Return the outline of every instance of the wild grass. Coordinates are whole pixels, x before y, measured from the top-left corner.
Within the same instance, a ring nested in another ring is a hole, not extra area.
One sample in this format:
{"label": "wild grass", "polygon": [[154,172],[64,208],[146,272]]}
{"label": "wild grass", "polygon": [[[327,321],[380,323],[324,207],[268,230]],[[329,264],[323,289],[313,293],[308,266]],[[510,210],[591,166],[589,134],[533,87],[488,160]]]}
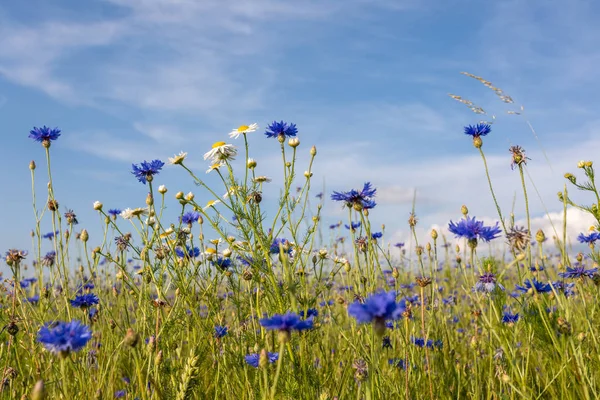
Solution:
{"label": "wild grass", "polygon": [[[457,246],[450,245],[442,234],[433,230],[427,243],[418,243],[416,210],[406,217],[416,245],[410,252],[402,243],[392,244],[370,224],[370,214],[377,213],[376,189],[367,183],[360,189],[334,193],[333,197],[347,212],[347,229],[341,223],[329,226],[330,240],[320,238],[323,202],[333,200],[312,190],[313,163],[318,149],[301,147],[294,124],[271,123],[266,140],[281,152],[284,182],[276,209],[262,208],[262,189],[267,179],[256,174],[257,162],[249,158],[249,138],[255,135],[256,125],[243,126],[231,133],[231,143],[217,142],[206,156],[209,173],[219,176],[221,187],[208,187],[200,173],[187,166],[185,152],[168,160],[198,186],[197,194],[173,193],[159,182],[163,161],[144,162],[134,168],[134,175],[149,191],[136,209],[109,210],[99,201],[92,205],[102,219],[102,238],[91,238],[72,210],[60,211],[60,193],[55,193],[51,157],[53,147],[60,145],[58,132],[45,127],[33,131],[30,136],[42,145],[49,185],[43,196],[34,191],[39,167],[30,164],[35,218],[31,249],[9,249],[4,258],[12,273],[5,279],[0,296],[0,350],[1,398],[12,399],[340,399],[542,399],[596,399],[600,392],[599,296],[598,253],[594,244],[600,237],[600,200],[592,161],[579,163],[583,177],[566,174],[569,184],[590,193],[591,205],[574,204],[565,188],[559,197],[564,209],[575,206],[591,214],[598,223],[578,238],[590,246],[589,254],[568,254],[566,228],[550,240],[543,231],[532,233],[528,206],[525,227],[515,226],[514,216],[506,219],[495,197],[483,150],[482,124],[469,133],[482,157],[482,179],[487,179],[501,225],[485,226],[471,217],[466,206],[451,231],[463,238]],[[523,198],[527,201],[526,156],[522,148],[511,149],[513,166],[518,169]],[[506,241],[505,252],[487,254],[483,241]],[[513,99],[484,79],[468,74],[496,92],[502,101],[512,103]],[[180,207],[179,220],[162,218],[166,207]],[[309,165],[298,165],[298,151],[310,153]],[[231,162],[234,157],[244,157],[244,169],[235,170]],[[480,113],[484,110],[459,96],[452,96]],[[49,235],[41,228],[51,226]]]}

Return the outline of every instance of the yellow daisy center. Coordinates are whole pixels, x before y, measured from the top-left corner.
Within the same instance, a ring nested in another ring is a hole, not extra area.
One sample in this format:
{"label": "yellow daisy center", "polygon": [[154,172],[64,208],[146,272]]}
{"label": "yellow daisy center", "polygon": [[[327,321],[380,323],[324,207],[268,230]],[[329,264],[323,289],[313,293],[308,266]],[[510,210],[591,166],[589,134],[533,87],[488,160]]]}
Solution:
{"label": "yellow daisy center", "polygon": [[206,247],[205,252],[211,254],[215,254],[216,252],[216,250],[212,248],[207,248]]}
{"label": "yellow daisy center", "polygon": [[249,126],[245,125],[241,125],[237,130],[239,132],[243,132],[249,129]]}
{"label": "yellow daisy center", "polygon": [[207,207],[212,206],[217,203],[215,202],[217,201],[212,200],[207,203]]}
{"label": "yellow daisy center", "polygon": [[218,141],[220,142],[215,142],[212,146],[213,149],[220,147],[225,145],[226,143],[222,141]]}

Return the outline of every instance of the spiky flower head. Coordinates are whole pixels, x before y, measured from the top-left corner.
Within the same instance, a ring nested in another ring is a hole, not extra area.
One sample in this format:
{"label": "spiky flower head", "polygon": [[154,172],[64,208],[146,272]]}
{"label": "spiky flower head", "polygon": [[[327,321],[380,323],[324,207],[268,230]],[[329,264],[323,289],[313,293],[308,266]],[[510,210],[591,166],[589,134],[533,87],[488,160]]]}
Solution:
{"label": "spiky flower head", "polygon": [[269,126],[268,124],[265,134],[267,138],[277,138],[280,143],[283,143],[286,137],[294,137],[298,134],[298,130],[295,124],[282,121],[278,122],[274,120]]}
{"label": "spiky flower head", "polygon": [[544,293],[551,292],[552,288],[550,284],[541,282],[534,278],[530,280],[530,279],[525,280],[523,286],[517,284],[516,289],[524,293]]}
{"label": "spiky flower head", "polygon": [[60,321],[53,323],[46,324],[40,328],[37,338],[38,342],[42,343],[46,349],[55,354],[59,354],[65,358],[72,351],[77,351],[84,347],[92,337],[92,333],[89,327],[77,320],[73,320],[69,322],[64,322]]}
{"label": "spiky flower head", "polygon": [[376,193],[376,189],[372,187],[371,182],[366,182],[361,191],[354,189],[347,192],[334,192],[331,196],[331,200],[344,202],[348,208],[352,208],[358,211],[375,208],[376,203],[373,199]]}
{"label": "spiky flower head", "polygon": [[512,154],[511,170],[512,168],[513,170],[515,166],[525,165],[527,164],[527,160],[531,160],[525,155],[525,150],[521,147],[517,145],[509,147],[509,152],[513,153]]}
{"label": "spiky flower head", "polygon": [[137,178],[140,183],[146,184],[146,182],[152,182],[154,175],[158,174],[164,165],[163,161],[157,159],[149,162],[144,161],[138,165],[132,163],[132,174]]}
{"label": "spiky flower head", "polygon": [[567,267],[565,272],[558,273],[562,278],[571,279],[579,279],[592,278],[598,272],[598,268],[585,269],[585,265],[577,264],[573,267]]}
{"label": "spiky flower head", "polygon": [[457,223],[450,221],[448,228],[450,232],[454,234],[458,237],[462,237],[467,239],[471,247],[476,246],[479,239],[487,242],[496,238],[500,234],[501,230],[499,227],[497,222],[495,226],[484,226],[483,221],[477,221],[475,216],[471,218],[467,217],[461,220]]}
{"label": "spiky flower head", "polygon": [[482,147],[482,141],[481,136],[485,136],[491,132],[491,125],[483,123],[479,123],[475,125],[469,125],[464,127],[464,133],[473,137],[473,146],[479,149]]}
{"label": "spiky flower head", "polygon": [[71,300],[70,301],[71,306],[84,309],[88,308],[99,303],[99,299],[98,296],[92,293],[87,293],[87,294],[76,296],[75,299]]}
{"label": "spiky flower head", "polygon": [[529,245],[531,241],[531,236],[528,229],[524,227],[514,226],[509,229],[509,231],[506,235],[510,247],[516,251],[522,251],[526,249]]}
{"label": "spiky flower head", "polygon": [[400,302],[396,302],[396,291],[380,292],[372,294],[363,301],[356,301],[348,306],[348,314],[354,317],[358,323],[373,323],[373,327],[376,333],[381,335],[385,330],[385,321],[390,320],[396,320],[402,317],[406,309],[406,300],[402,299]]}
{"label": "spiky flower head", "polygon": [[263,318],[259,320],[260,324],[267,330],[275,330],[287,332],[296,331],[301,331],[313,328],[313,322],[312,318],[304,320],[296,313],[289,312],[285,314],[275,314],[271,317]]}
{"label": "spiky flower head", "polygon": [[261,357],[267,362],[262,364],[264,365],[260,365],[261,355],[257,353],[249,354],[245,356],[246,363],[255,368],[258,368],[259,366],[264,367],[269,363],[273,363],[278,360],[280,354],[276,352],[274,353],[268,352],[265,357]]}
{"label": "spiky flower head", "polygon": [[477,292],[488,293],[493,293],[498,287],[500,290],[504,290],[504,287],[500,284],[496,284],[496,276],[492,273],[488,272],[481,275],[480,276],[477,282],[473,288],[473,291]]}
{"label": "spiky flower head", "polygon": [[44,125],[42,128],[35,127],[30,131],[29,138],[41,143],[45,148],[49,148],[52,141],[57,140],[60,135],[60,129],[56,128],[50,128]]}
{"label": "spiky flower head", "polygon": [[21,260],[25,259],[28,253],[24,250],[13,249],[9,249],[5,254],[5,259],[6,263],[10,266],[14,266],[19,264]]}

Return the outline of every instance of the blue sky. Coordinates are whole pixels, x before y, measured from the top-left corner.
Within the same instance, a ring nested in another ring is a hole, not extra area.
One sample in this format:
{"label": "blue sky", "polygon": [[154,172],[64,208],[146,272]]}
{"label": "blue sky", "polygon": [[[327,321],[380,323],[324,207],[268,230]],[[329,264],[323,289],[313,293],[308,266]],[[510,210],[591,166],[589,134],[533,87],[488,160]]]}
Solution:
{"label": "blue sky", "polygon": [[[273,119],[297,123],[304,161],[312,144],[318,147],[314,182],[327,190],[348,190],[370,180],[379,189],[378,206],[370,215],[376,225],[385,223],[388,241],[407,240],[406,221],[416,189],[420,234],[460,217],[460,205],[467,204],[473,215],[493,221],[495,213],[479,155],[461,129],[483,118],[449,97],[449,92],[468,98],[488,112],[484,119],[496,117],[492,133],[483,143],[501,205],[507,214],[516,192],[515,213],[518,221],[525,217],[518,173],[510,169],[509,145],[523,145],[531,159],[527,171],[555,222],[559,222],[556,193],[563,188],[565,171],[575,172],[578,159],[593,159],[600,151],[597,84],[600,73],[599,25],[600,7],[596,1],[571,1],[351,0],[309,1],[144,0],[28,1],[9,0],[0,4],[0,118],[3,132],[0,153],[3,188],[0,237],[0,248],[28,247],[33,218],[28,164],[33,158],[38,164],[38,190],[44,191],[44,150],[26,137],[33,126],[59,126],[64,134],[51,148],[57,197],[62,209],[74,208],[83,226],[94,232],[100,227],[91,205],[96,200],[117,208],[142,206],[147,189],[131,176],[131,163],[154,158],[165,159],[182,150],[189,152],[190,165],[204,176],[203,153],[238,125],[258,122],[263,129]],[[276,197],[281,178],[278,145],[257,132],[251,136],[251,156],[258,160],[257,172],[275,178],[266,200]],[[156,184],[166,183],[172,195],[179,190],[205,197],[183,172],[172,166],[164,170]],[[515,99],[516,104],[503,104],[493,92],[458,72],[467,71],[489,80]],[[550,229],[542,204],[529,181],[534,225]],[[337,204],[325,203],[326,224],[346,217]],[[573,211],[570,236],[590,225],[590,220]],[[524,118],[506,113],[523,106],[541,141],[536,142]]]}

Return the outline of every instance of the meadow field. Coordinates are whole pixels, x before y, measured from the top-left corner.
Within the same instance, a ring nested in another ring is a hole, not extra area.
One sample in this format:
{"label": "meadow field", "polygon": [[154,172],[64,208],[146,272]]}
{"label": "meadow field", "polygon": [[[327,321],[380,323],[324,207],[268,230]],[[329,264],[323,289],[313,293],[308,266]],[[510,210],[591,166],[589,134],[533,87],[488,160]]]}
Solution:
{"label": "meadow field", "polygon": [[[577,237],[567,237],[567,220],[553,232],[532,231],[525,173],[529,159],[521,146],[507,148],[507,171],[521,182],[526,211],[524,227],[516,224],[514,215],[497,204],[497,223],[485,224],[464,205],[448,225],[449,236],[434,229],[420,243],[415,230],[419,224],[418,201],[411,212],[392,218],[403,219],[413,238],[410,244],[389,242],[384,227],[371,225],[369,216],[377,212],[377,188],[369,182],[356,182],[355,187],[334,187],[324,194],[313,181],[313,161],[319,157],[318,144],[300,142],[302,128],[289,121],[274,121],[263,125],[249,124],[224,133],[203,156],[207,171],[188,167],[189,156],[183,152],[164,160],[132,160],[131,180],[138,180],[148,194],[134,208],[116,209],[104,204],[99,190],[96,203],[77,205],[97,211],[102,235],[90,235],[91,227],[78,224],[76,210],[64,209],[61,199],[68,195],[54,190],[61,176],[52,176],[53,151],[69,133],[46,125],[31,129],[31,170],[33,216],[30,248],[4,248],[3,259],[10,273],[4,275],[0,295],[0,370],[2,399],[339,399],[594,399],[600,395],[600,345],[598,336],[600,283],[596,242],[600,237],[600,202],[593,161],[582,161],[565,176],[565,188],[557,187],[558,197],[544,201],[565,210],[572,207],[588,212],[597,223]],[[249,139],[257,146],[269,146],[280,153],[284,180],[276,208],[263,207],[263,186],[274,184],[261,168],[261,160],[249,158]],[[486,138],[494,134],[494,126],[474,119],[470,125],[457,127],[454,134],[481,157],[481,180],[489,182],[490,192],[477,195],[496,202],[494,182],[488,173],[484,150]],[[184,193],[160,179],[165,167],[176,168],[197,186],[194,192]],[[323,227],[321,212],[327,201],[344,210],[345,220]],[[584,190],[590,203],[575,204],[568,192]],[[221,185],[209,187],[204,181],[206,174],[218,176]],[[165,208],[178,209],[178,219],[163,218]],[[307,166],[297,161],[299,153],[311,155]],[[36,192],[36,182],[47,183],[47,191]],[[243,168],[233,168],[232,160],[243,160]],[[468,101],[454,95],[454,99],[474,108]],[[581,253],[568,243],[581,243]]]}

